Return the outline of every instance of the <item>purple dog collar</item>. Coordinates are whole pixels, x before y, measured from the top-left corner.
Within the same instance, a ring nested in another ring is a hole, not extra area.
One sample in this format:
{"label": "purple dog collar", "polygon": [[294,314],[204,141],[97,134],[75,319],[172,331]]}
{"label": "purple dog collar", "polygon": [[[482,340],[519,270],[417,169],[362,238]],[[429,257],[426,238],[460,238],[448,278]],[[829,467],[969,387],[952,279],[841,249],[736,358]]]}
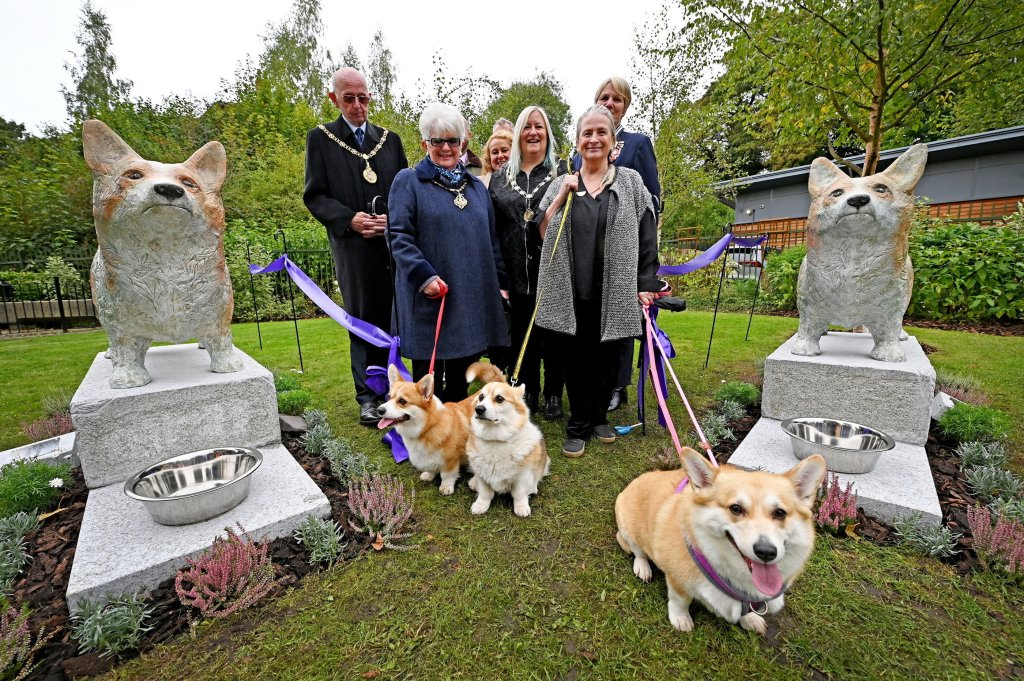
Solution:
{"label": "purple dog collar", "polygon": [[717,589],[730,598],[741,603],[741,617],[751,612],[761,615],[767,613],[767,602],[780,596],[788,590],[788,586],[784,584],[779,592],[766,598],[757,598],[737,588],[717,572],[703,553],[689,542],[684,540],[690,555],[702,573]]}

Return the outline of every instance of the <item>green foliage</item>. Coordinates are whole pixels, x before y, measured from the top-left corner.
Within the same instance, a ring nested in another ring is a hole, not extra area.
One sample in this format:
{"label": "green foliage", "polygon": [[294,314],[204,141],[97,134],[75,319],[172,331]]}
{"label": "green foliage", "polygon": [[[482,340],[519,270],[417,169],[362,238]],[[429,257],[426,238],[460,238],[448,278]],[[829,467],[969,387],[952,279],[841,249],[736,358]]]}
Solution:
{"label": "green foliage", "polygon": [[329,426],[322,424],[317,424],[312,426],[308,426],[308,430],[303,435],[300,439],[300,441],[306,451],[311,454],[317,456],[323,456],[326,450],[328,444],[332,438],[332,432]]}
{"label": "green foliage", "polygon": [[326,442],[322,456],[328,461],[332,474],[343,484],[348,484],[355,480],[375,474],[379,471],[379,466],[371,462],[366,454],[361,451],[354,450],[350,444],[340,439],[332,438]]}
{"label": "green foliage", "polygon": [[935,389],[936,393],[942,392],[960,401],[983,406],[988,404],[988,398],[982,391],[979,383],[974,377],[936,369]]}
{"label": "green foliage", "polygon": [[289,372],[274,373],[275,392],[279,393],[288,391],[301,389],[302,386],[301,381],[296,374]]}
{"label": "green foliage", "polygon": [[760,392],[756,386],[749,383],[738,381],[729,381],[722,385],[715,393],[715,400],[720,403],[727,401],[734,401],[747,408],[755,406],[760,402]]}
{"label": "green foliage", "polygon": [[137,646],[142,634],[152,629],[153,625],[146,625],[145,621],[153,614],[153,608],[147,606],[138,595],[125,595],[102,602],[95,602],[85,599],[79,602],[79,609],[71,615],[72,625],[72,636],[82,652],[97,651],[101,657],[108,657]]}
{"label": "green foliage", "polygon": [[766,260],[764,277],[761,298],[765,307],[771,310],[797,310],[797,288],[799,271],[807,252],[806,245],[798,245],[769,255]]}
{"label": "green foliage", "polygon": [[113,75],[116,70],[116,60],[111,51],[112,41],[110,27],[102,10],[93,7],[91,0],[86,0],[82,10],[81,27],[75,38],[81,50],[76,64],[65,64],[65,69],[69,72],[74,83],[74,90],[61,86],[69,118],[75,121],[82,121],[95,117],[108,110],[117,102],[126,98],[131,88],[132,82],[114,79]]}
{"label": "green foliage", "polygon": [[960,442],[995,442],[1005,439],[1009,433],[1011,424],[1009,417],[1006,413],[994,408],[960,403],[945,412],[938,421],[940,427],[944,434]]}
{"label": "green foliage", "polygon": [[[47,510],[58,500],[71,479],[71,473],[69,464],[52,465],[41,461],[18,460],[0,468],[0,519],[21,511]],[[56,481],[61,482],[58,487]]]}
{"label": "green foliage", "polygon": [[1002,442],[977,442],[969,441],[960,443],[955,451],[961,461],[960,465],[963,470],[981,466],[1002,467],[1008,462],[1008,453],[1005,446]]}
{"label": "green foliage", "polygon": [[329,428],[326,411],[315,409],[308,409],[303,413],[303,417],[307,423],[307,427],[311,429],[315,427],[323,426]]}
{"label": "green foliage", "polygon": [[330,564],[338,560],[345,545],[341,529],[334,520],[327,520],[314,516],[309,516],[294,532],[294,538],[298,543],[306,546],[309,551],[309,563],[314,564],[325,563]]}
{"label": "green foliage", "polygon": [[968,487],[974,495],[987,502],[993,501],[997,499],[1011,499],[1017,496],[1022,490],[1022,481],[1006,469],[995,466],[979,466],[966,470],[965,474],[966,482]]}
{"label": "green foliage", "polygon": [[278,393],[277,397],[278,405],[278,411],[283,414],[292,415],[301,415],[308,406],[312,400],[312,394],[302,388],[295,390],[289,390]]}
{"label": "green foliage", "polygon": [[893,522],[899,544],[907,547],[916,552],[938,558],[948,557],[957,553],[956,544],[961,535],[954,533],[946,526],[934,526],[923,524],[921,513],[914,513],[897,519]]}
{"label": "green foliage", "polygon": [[503,116],[515,123],[520,113],[528,106],[537,105],[542,107],[547,113],[553,129],[551,134],[556,147],[574,144],[571,131],[574,125],[569,105],[565,100],[563,85],[550,74],[545,72],[540,72],[530,81],[516,81],[503,88],[471,122],[471,127],[477,147],[482,147],[490,136],[494,122]]}
{"label": "green foliage", "polygon": [[[31,559],[26,549],[24,542],[25,535],[39,528],[39,521],[35,515],[19,512],[4,518],[0,519],[0,594],[8,593],[11,588],[16,577]],[[0,654],[0,660],[4,655]]]}
{"label": "green foliage", "polygon": [[[735,441],[736,437],[728,424],[728,420],[721,414],[712,412],[705,415],[700,421],[701,430],[702,430],[708,443],[712,449],[722,442],[727,441]],[[699,437],[694,431],[690,436],[693,444],[696,446],[700,445]]]}
{"label": "green foliage", "polygon": [[0,542],[11,542],[18,543],[29,533],[36,530],[40,527],[40,522],[37,516],[33,514],[24,512],[19,512],[0,519]]}
{"label": "green foliage", "polygon": [[921,318],[965,321],[1016,320],[1024,318],[1024,260],[1019,256],[1024,250],[1024,218],[1015,217],[1007,227],[984,227],[971,223],[952,224],[935,221],[917,221],[910,242],[910,255],[915,271],[915,282],[908,314]]}
{"label": "green foliage", "polygon": [[718,400],[716,408],[719,414],[729,423],[739,420],[747,415],[747,408],[738,401],[731,399]]}
{"label": "green foliage", "polygon": [[1007,497],[1003,496],[995,499],[987,506],[994,516],[1002,516],[1012,521],[1024,523],[1024,498],[1016,497]]}

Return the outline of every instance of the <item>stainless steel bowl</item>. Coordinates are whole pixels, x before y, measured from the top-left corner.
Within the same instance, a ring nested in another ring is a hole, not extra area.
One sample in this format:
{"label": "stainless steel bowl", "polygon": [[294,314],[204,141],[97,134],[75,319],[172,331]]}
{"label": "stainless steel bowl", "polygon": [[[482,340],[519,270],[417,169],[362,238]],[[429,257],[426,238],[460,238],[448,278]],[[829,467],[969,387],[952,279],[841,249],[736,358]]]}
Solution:
{"label": "stainless steel bowl", "polygon": [[125,482],[124,491],[128,497],[141,501],[155,522],[166,525],[183,525],[204,521],[225,512],[241,503],[248,496],[251,474],[262,464],[263,456],[258,450],[241,447],[222,447],[192,452],[169,458],[137,472]]}
{"label": "stainless steel bowl", "polygon": [[820,454],[825,458],[828,471],[855,474],[870,472],[874,468],[881,453],[893,449],[895,445],[893,438],[878,430],[852,422],[823,418],[800,417],[782,421],[782,428],[789,435],[794,455],[799,459],[804,459],[813,454]]}

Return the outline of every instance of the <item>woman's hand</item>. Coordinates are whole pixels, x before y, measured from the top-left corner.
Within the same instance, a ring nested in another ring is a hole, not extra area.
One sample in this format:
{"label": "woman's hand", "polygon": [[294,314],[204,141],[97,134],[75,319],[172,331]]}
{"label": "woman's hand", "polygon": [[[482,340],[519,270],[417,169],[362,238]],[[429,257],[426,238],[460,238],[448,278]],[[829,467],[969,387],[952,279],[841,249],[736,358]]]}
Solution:
{"label": "woman's hand", "polygon": [[579,179],[576,174],[569,174],[566,177],[561,186],[555,201],[553,203],[560,207],[565,201],[569,193],[577,190]]}
{"label": "woman's hand", "polygon": [[429,298],[437,298],[447,292],[448,287],[444,281],[439,277],[437,277],[427,285],[423,290],[424,295]]}
{"label": "woman's hand", "polygon": [[645,307],[649,307],[652,302],[658,297],[658,293],[652,292],[640,291],[637,295],[639,302]]}

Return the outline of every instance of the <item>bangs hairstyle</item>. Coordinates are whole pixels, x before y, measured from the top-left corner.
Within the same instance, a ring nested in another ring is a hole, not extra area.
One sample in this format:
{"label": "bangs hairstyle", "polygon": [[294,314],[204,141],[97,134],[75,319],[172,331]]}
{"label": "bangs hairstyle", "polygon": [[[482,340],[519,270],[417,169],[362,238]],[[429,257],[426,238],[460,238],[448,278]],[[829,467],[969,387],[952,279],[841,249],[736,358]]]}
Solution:
{"label": "bangs hairstyle", "polygon": [[549,118],[545,110],[541,106],[533,105],[525,108],[518,117],[512,134],[513,142],[509,160],[502,169],[510,181],[514,180],[520,171],[522,162],[522,152],[520,146],[521,135],[531,114],[535,111],[539,112],[542,116],[547,133],[547,148],[541,164],[550,171],[557,167],[556,142]]}
{"label": "bangs hairstyle", "polygon": [[502,140],[508,143],[510,150],[510,154],[513,146],[512,138],[512,134],[502,128],[490,136],[484,148],[483,167],[483,173],[491,173],[495,170],[491,165],[490,152],[491,144],[497,140]]}
{"label": "bangs hairstyle", "polygon": [[607,118],[609,129],[611,133],[613,141],[616,140],[614,119],[609,109],[604,106],[596,103],[584,111],[577,121],[576,128],[576,143],[578,146],[583,121],[589,116],[596,114]]}
{"label": "bangs hairstyle", "polygon": [[452,105],[435,102],[426,106],[419,119],[419,128],[422,140],[428,140],[432,137],[440,137],[450,134],[457,136],[464,140],[467,136],[463,115]]}
{"label": "bangs hairstyle", "polygon": [[598,87],[594,96],[594,102],[596,103],[604,89],[610,85],[615,92],[624,98],[624,114],[629,108],[632,100],[631,89],[628,82],[624,78],[617,76],[606,78]]}

